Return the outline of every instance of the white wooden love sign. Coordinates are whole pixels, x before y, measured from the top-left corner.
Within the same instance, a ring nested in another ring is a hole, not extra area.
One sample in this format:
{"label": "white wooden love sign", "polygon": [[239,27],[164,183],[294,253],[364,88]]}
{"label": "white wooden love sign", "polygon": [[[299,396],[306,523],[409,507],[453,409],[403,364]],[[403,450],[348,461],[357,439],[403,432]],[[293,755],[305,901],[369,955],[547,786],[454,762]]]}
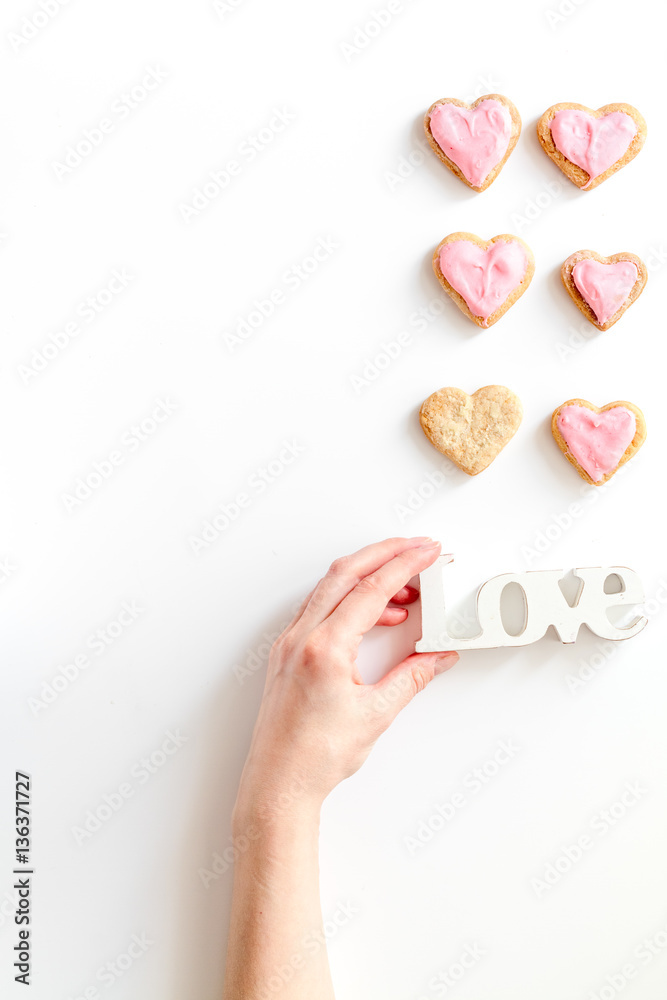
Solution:
{"label": "white wooden love sign", "polygon": [[[451,561],[451,556],[441,556],[430,568],[420,574],[422,629],[422,636],[416,645],[416,652],[430,652],[455,648],[460,650],[529,645],[544,636],[552,625],[563,643],[574,643],[583,623],[599,637],[609,640],[627,639],[639,633],[647,623],[646,617],[638,615],[632,623],[624,627],[613,625],[607,614],[609,607],[642,605],[645,599],[641,581],[636,573],[625,566],[576,568],[573,572],[579,582],[579,589],[571,607],[558,584],[564,575],[564,570],[535,571],[502,574],[487,581],[480,588],[477,595],[477,612],[480,634],[472,638],[460,639],[448,633],[443,578],[443,570]],[[523,628],[516,635],[506,631],[501,614],[501,600],[504,588],[513,582],[521,588],[524,602]],[[605,593],[605,582],[610,576],[618,578],[622,589],[617,593]]]}

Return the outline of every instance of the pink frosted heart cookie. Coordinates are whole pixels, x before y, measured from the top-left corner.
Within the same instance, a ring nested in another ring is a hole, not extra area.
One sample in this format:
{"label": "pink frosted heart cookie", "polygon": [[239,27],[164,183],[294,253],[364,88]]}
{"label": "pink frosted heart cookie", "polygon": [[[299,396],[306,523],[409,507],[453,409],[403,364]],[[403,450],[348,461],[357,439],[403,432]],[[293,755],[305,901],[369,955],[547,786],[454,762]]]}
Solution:
{"label": "pink frosted heart cookie", "polygon": [[641,410],[633,404],[626,401],[617,401],[600,408],[583,399],[571,399],[557,408],[552,415],[552,433],[560,449],[582,478],[592,485],[600,485],[608,481],[618,469],[634,456],[646,439],[646,424]]}
{"label": "pink frosted heart cookie", "polygon": [[601,331],[608,330],[640,295],[647,281],[648,273],[646,266],[638,256],[628,252],[621,252],[605,258],[591,250],[581,250],[572,254],[564,263],[561,270],[562,281],[569,294],[584,316]]}
{"label": "pink frosted heart cookie", "polygon": [[532,280],[535,265],[532,251],[521,238],[508,234],[501,234],[485,242],[473,233],[455,232],[443,239],[433,254],[433,267],[440,284],[461,310],[478,326],[486,328],[497,322],[525,291]]}
{"label": "pink frosted heart cookie", "polygon": [[639,153],[646,139],[646,122],[638,110],[629,104],[620,103],[610,104],[596,110],[574,103],[563,102],[552,106],[542,115],[537,124],[538,138],[544,150],[570,180],[582,190],[591,190],[629,162]]}
{"label": "pink frosted heart cookie", "polygon": [[486,189],[496,178],[517,143],[521,130],[521,119],[515,105],[502,95],[490,94],[480,98],[470,105],[453,98],[448,98],[437,101],[426,112],[424,123],[427,139],[439,158],[457,177],[474,190],[480,192]]}

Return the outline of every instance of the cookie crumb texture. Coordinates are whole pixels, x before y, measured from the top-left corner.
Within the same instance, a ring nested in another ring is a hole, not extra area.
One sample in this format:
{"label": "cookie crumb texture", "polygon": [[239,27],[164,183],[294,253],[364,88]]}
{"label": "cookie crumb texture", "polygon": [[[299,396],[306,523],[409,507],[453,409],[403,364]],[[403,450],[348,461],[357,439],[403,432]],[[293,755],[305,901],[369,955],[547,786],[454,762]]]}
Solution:
{"label": "cookie crumb texture", "polygon": [[473,476],[485,470],[515,434],[521,422],[523,413],[521,401],[512,391],[503,386],[493,385],[481,388],[471,395],[458,388],[452,387],[442,388],[427,398],[420,408],[420,423],[425,434],[434,447],[457,465],[463,472]]}

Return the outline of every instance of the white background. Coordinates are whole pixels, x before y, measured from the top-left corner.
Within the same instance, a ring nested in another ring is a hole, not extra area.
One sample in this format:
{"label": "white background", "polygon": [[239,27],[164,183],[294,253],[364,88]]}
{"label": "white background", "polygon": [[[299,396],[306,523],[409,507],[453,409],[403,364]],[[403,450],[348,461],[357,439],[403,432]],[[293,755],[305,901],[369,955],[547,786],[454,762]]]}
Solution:
{"label": "white background", "polygon": [[[26,995],[11,982],[12,779],[15,768],[32,773],[34,789],[34,1000],[97,996],[120,1000],[213,1000],[221,994],[232,869],[204,887],[199,872],[230,845],[230,811],[261,692],[266,642],[334,557],[389,534],[431,534],[457,555],[451,590],[468,610],[477,585],[497,572],[624,563],[641,573],[653,611],[645,633],[607,653],[590,633],[566,648],[551,636],[526,649],[469,653],[404,712],[359,774],[337,789],[324,806],[321,859],[324,918],[348,902],[356,911],[329,944],[337,995],[348,1000],[434,999],[466,944],[486,953],[448,994],[460,1000],[585,1000],[630,961],[638,974],[620,990],[630,1000],[658,1000],[667,984],[667,948],[647,962],[634,949],[667,926],[665,660],[664,409],[664,43],[654,4],[595,0],[556,4],[403,2],[382,29],[364,27],[386,3],[238,0],[237,4],[71,0],[26,44],[11,40],[41,8],[27,0],[5,0],[2,21],[1,467],[0,557],[12,568],[0,584],[3,731],[1,917],[2,995]],[[515,231],[533,247],[538,268],[529,291],[497,326],[480,332],[443,296],[430,268],[431,251],[443,236],[460,228],[487,237]],[[548,106],[563,99],[596,106],[624,100],[640,108],[650,125],[645,150],[626,169],[589,194],[569,184],[538,146],[534,122]],[[445,95],[469,99],[491,91],[507,94],[520,109],[525,132],[498,180],[482,195],[469,191],[424,147],[423,110]],[[490,469],[475,479],[451,469],[421,434],[416,413],[424,397],[444,385],[474,389],[504,383],[522,398],[526,415],[518,434]],[[548,424],[553,407],[575,395],[601,404],[624,397],[643,408],[649,429],[648,443],[608,488],[592,495],[554,446]],[[582,318],[560,285],[560,263],[579,248],[636,251],[651,267],[646,293],[611,331],[600,335]],[[372,635],[362,649],[363,671],[371,680],[408,651],[419,630],[417,609],[398,634]],[[134,794],[81,845],[72,830],[128,780]],[[594,844],[553,887],[540,894],[532,882],[586,833]],[[243,491],[251,504],[197,555],[190,539]],[[109,987],[97,970],[125,952],[133,934],[148,936],[149,950]],[[182,208],[231,159],[241,170],[187,223]],[[406,843],[459,790],[466,805],[419,850]],[[70,511],[64,497],[116,449],[124,461]],[[60,179],[54,166],[105,117],[114,129]],[[144,785],[135,766],[177,730],[188,739]],[[102,292],[116,268],[133,279],[90,324],[79,303]],[[468,774],[492,758],[501,739],[521,748],[475,795]],[[232,351],[227,336],[276,289],[284,300]],[[285,440],[304,450],[261,494],[250,477],[279,456]],[[89,638],[115,621],[125,601],[142,610],[99,656]],[[594,817],[619,799],[629,781],[645,790],[605,835]],[[129,115],[113,110],[152,67],[167,76]],[[134,451],[127,443],[161,398],[177,406]],[[80,329],[38,374],[24,369],[73,320]],[[33,702],[83,653],[89,664],[42,709]],[[247,142],[271,121],[276,108],[292,119],[250,160]],[[322,239],[337,245],[305,280],[287,279]],[[402,509],[435,469],[445,473],[438,490],[407,517]],[[412,339],[382,371],[367,366],[407,329]],[[416,311],[426,307],[431,319],[417,330]]]}

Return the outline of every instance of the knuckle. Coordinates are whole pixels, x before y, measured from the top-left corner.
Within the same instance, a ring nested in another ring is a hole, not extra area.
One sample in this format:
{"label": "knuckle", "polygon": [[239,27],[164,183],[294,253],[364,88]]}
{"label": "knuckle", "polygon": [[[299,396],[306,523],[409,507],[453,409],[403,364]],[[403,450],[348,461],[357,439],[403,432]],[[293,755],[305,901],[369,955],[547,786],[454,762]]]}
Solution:
{"label": "knuckle", "polygon": [[296,645],[294,634],[292,630],[285,630],[275,641],[273,647],[274,651],[279,655],[289,657],[294,653]]}
{"label": "knuckle", "polygon": [[323,592],[325,588],[322,581],[314,590],[309,600],[308,605],[309,609],[316,612],[324,605],[324,596]]}
{"label": "knuckle", "polygon": [[328,571],[328,575],[336,577],[343,577],[347,575],[349,571],[350,561],[348,556],[343,556],[335,559],[331,564]]}
{"label": "knuckle", "polygon": [[411,668],[411,676],[415,694],[422,692],[430,682],[433,676],[433,668],[429,666],[416,665]]}
{"label": "knuckle", "polygon": [[301,646],[301,659],[304,666],[308,667],[319,666],[322,662],[326,649],[326,644],[321,636],[316,632],[311,632]]}
{"label": "knuckle", "polygon": [[357,585],[356,589],[359,594],[364,595],[368,595],[375,594],[381,590],[381,579],[378,574],[373,573],[368,576],[363,578]]}

